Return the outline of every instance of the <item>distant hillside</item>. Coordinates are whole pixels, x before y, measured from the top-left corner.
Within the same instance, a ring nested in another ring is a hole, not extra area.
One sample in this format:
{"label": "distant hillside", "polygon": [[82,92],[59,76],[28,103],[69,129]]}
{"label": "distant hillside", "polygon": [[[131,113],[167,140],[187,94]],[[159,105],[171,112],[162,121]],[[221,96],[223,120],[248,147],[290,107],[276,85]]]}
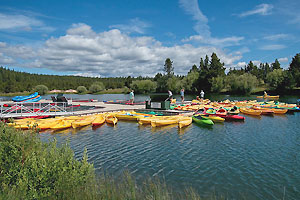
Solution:
{"label": "distant hillside", "polygon": [[3,93],[30,91],[31,91],[34,86],[42,84],[48,86],[49,90],[58,89],[64,90],[71,89],[75,89],[79,86],[84,86],[88,88],[94,83],[99,81],[103,83],[107,89],[112,88],[121,88],[125,86],[129,87],[130,83],[135,79],[141,79],[139,78],[124,77],[108,78],[98,78],[75,76],[64,76],[52,75],[32,74],[24,72],[20,72],[9,69],[0,66],[0,92]]}

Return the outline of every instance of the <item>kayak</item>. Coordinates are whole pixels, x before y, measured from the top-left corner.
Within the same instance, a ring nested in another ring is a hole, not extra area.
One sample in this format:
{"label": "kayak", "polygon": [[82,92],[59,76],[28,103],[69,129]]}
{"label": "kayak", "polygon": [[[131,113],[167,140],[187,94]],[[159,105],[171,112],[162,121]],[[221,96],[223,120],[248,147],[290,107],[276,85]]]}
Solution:
{"label": "kayak", "polygon": [[151,124],[151,121],[156,119],[158,117],[143,117],[138,119],[138,123],[142,125],[147,124]]}
{"label": "kayak", "polygon": [[118,120],[115,116],[111,115],[107,115],[105,119],[106,123],[115,125],[116,123],[117,125]]}
{"label": "kayak", "polygon": [[263,112],[260,114],[265,115],[273,115],[274,113],[274,111],[270,109],[266,108],[257,107],[253,107],[254,110],[259,110]]}
{"label": "kayak", "polygon": [[72,126],[72,122],[75,120],[60,120],[54,124],[51,128],[51,129],[56,130],[64,129],[69,128]]}
{"label": "kayak", "polygon": [[226,115],[225,118],[226,121],[233,121],[238,120],[236,121],[241,121],[245,120],[245,117],[237,115],[233,115],[229,114],[230,115]]}
{"label": "kayak", "polygon": [[118,120],[128,120],[137,121],[138,119],[143,117],[142,115],[138,115],[129,113],[119,113],[115,115],[116,118],[117,116]]}
{"label": "kayak", "polygon": [[92,124],[92,123],[95,119],[95,116],[87,116],[85,117],[81,118],[83,119],[79,119],[77,120],[72,122],[72,127],[74,128],[78,128],[84,126],[86,126]]}
{"label": "kayak", "polygon": [[100,114],[96,115],[96,116],[93,122],[92,123],[93,126],[97,126],[103,124],[105,121],[105,116],[103,114]]}
{"label": "kayak", "polygon": [[192,118],[193,122],[197,123],[195,124],[204,125],[212,125],[215,123],[211,120],[206,118],[204,118],[200,116],[193,116]]}
{"label": "kayak", "polygon": [[190,117],[185,117],[181,119],[180,119],[178,123],[178,127],[181,128],[186,127],[184,126],[189,126],[192,122],[192,118]]}
{"label": "kayak", "polygon": [[151,121],[151,126],[153,127],[160,126],[164,126],[173,124],[177,124],[179,120],[178,118],[156,118],[152,120]]}
{"label": "kayak", "polygon": [[201,116],[203,118],[209,119],[213,121],[214,122],[223,122],[226,120],[223,118],[218,116],[212,115],[203,115],[199,114],[201,115],[193,115],[196,116]]}
{"label": "kayak", "polygon": [[244,114],[252,115],[256,116],[260,116],[262,113],[262,111],[260,110],[256,110],[248,108],[240,108],[240,112]]}
{"label": "kayak", "polygon": [[265,96],[258,96],[255,98],[260,98],[271,99],[275,99],[279,98],[279,95],[274,96],[270,96],[269,95]]}

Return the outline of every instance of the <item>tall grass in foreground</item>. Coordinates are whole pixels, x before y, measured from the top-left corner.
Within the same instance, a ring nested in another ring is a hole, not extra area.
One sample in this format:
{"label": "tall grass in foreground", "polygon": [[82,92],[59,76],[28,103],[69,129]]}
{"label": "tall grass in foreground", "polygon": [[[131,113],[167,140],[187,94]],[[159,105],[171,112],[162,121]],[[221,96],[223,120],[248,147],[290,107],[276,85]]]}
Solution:
{"label": "tall grass in foreground", "polygon": [[[161,199],[165,200],[172,199],[200,199],[200,196],[192,190],[187,190],[184,194],[176,195],[163,183],[158,180],[148,180],[141,184],[137,184],[131,175],[127,172],[118,180],[106,175],[95,176],[93,165],[87,162],[86,150],[81,161],[74,159],[74,154],[68,145],[64,145],[57,147],[55,140],[48,143],[43,143],[39,138],[34,131],[19,131],[0,122],[0,199],[97,199],[113,199],[117,200],[130,199]],[[217,199],[214,195],[211,199]]]}

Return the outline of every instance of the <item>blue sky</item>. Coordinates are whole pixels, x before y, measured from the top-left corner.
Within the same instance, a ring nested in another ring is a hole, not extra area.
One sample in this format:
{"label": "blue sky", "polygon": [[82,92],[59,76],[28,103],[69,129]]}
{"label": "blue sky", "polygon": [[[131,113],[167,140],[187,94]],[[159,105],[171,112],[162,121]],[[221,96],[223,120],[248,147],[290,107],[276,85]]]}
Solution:
{"label": "blue sky", "polygon": [[151,0],[113,0],[64,1],[46,0],[41,1],[31,0],[9,0],[0,2],[0,65],[21,71],[36,73],[66,75],[99,76],[152,76],[162,71],[164,62],[167,57],[172,59],[176,74],[186,74],[193,64],[199,65],[200,58],[215,52],[227,68],[244,66],[251,60],[256,64],[263,62],[273,62],[277,57],[283,67],[287,67],[295,54],[300,52],[300,23],[299,0],[273,0],[263,1],[259,0],[245,1],[230,0],[224,1],[218,0],[167,0],[163,1]]}

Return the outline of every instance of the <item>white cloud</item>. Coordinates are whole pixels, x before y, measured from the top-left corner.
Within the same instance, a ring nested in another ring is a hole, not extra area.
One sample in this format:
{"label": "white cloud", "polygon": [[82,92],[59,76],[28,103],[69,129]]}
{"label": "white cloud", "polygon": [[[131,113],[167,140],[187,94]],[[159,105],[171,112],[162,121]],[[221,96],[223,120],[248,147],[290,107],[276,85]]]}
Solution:
{"label": "white cloud", "polygon": [[14,15],[12,14],[6,14],[0,13],[0,30],[13,31],[30,31],[34,29],[40,31],[49,31],[49,32],[54,30],[54,28],[47,26],[40,20],[36,19],[36,18],[19,14]]}
{"label": "white cloud", "polygon": [[252,61],[253,64],[257,66],[259,66],[261,62],[262,61],[256,60]]}
{"label": "white cloud", "polygon": [[14,58],[14,57],[17,58],[28,59],[32,58],[36,56],[36,52],[32,49],[32,47],[21,45],[9,45],[4,42],[0,42],[0,53],[3,53],[8,56]]}
{"label": "white cloud", "polygon": [[[53,37],[46,41],[44,45],[33,50],[27,47],[16,46],[0,43],[0,46],[5,46],[5,48],[0,48],[0,52],[5,52],[11,56],[15,55],[14,59],[17,60],[21,59],[16,66],[26,67],[45,68],[58,71],[73,72],[73,74],[79,74],[91,76],[137,76],[141,75],[146,76],[153,76],[158,72],[162,72],[165,59],[169,57],[173,61],[176,74],[186,74],[190,69],[193,64],[199,64],[201,58],[216,52],[221,61],[225,63],[225,66],[230,66],[235,62],[239,60],[242,56],[229,53],[215,47],[198,46],[196,47],[190,44],[177,45],[173,46],[163,46],[162,43],[151,37],[132,37],[127,34],[115,29],[104,32],[96,33],[86,24],[73,25],[68,31],[66,35],[56,38]],[[22,49],[26,57],[21,55]]]}
{"label": "white cloud", "polygon": [[282,57],[284,58],[279,58],[278,61],[281,62],[285,63],[288,62],[288,58],[286,57]]}
{"label": "white cloud", "polygon": [[194,30],[198,33],[206,37],[210,37],[211,33],[210,31],[210,27],[208,25],[208,21],[207,17],[203,14],[199,8],[198,1],[196,0],[179,0],[179,3],[186,13],[192,16],[193,20],[197,21],[194,27]]}
{"label": "white cloud", "polygon": [[181,41],[184,42],[190,42],[192,41],[197,42],[203,44],[207,44],[222,47],[239,45],[240,43],[239,42],[245,38],[243,37],[236,37],[236,36],[221,38],[216,38],[211,36],[211,33],[210,28],[208,25],[208,21],[207,17],[203,14],[199,7],[198,2],[197,0],[179,0],[179,4],[187,14],[191,15],[193,20],[197,21],[196,22],[194,26],[194,30],[198,33],[198,35],[190,36],[190,37],[183,40]]}
{"label": "white cloud", "polygon": [[289,34],[275,34],[273,35],[269,35],[262,38],[264,39],[273,41],[283,39],[288,39],[294,37]]}
{"label": "white cloud", "polygon": [[131,19],[128,24],[122,24],[112,25],[108,27],[112,29],[114,29],[115,28],[121,30],[122,32],[129,33],[135,33],[144,34],[147,28],[151,27],[151,25],[149,23],[142,21],[138,18],[133,18],[135,19]]}
{"label": "white cloud", "polygon": [[284,45],[277,44],[274,44],[270,45],[264,45],[259,48],[259,49],[264,50],[278,50],[286,48],[286,46]]}
{"label": "white cloud", "polygon": [[270,15],[272,10],[274,6],[270,4],[259,4],[261,5],[257,5],[254,9],[247,11],[244,12],[238,15],[240,17],[244,17],[252,15]]}
{"label": "white cloud", "polygon": [[242,48],[232,53],[239,55],[243,55],[242,54],[250,52],[250,49],[247,47],[242,47]]}
{"label": "white cloud", "polygon": [[0,52],[0,65],[3,66],[1,65],[13,64],[14,62],[15,61],[11,58],[7,56]]}
{"label": "white cloud", "polygon": [[222,38],[204,37],[200,35],[196,35],[192,36],[188,37],[190,38],[184,39],[183,38],[182,42],[188,42],[193,41],[198,42],[202,44],[206,44],[223,47],[230,46],[235,46],[240,44],[240,41],[244,40],[244,37],[238,37],[234,36],[230,37]]}
{"label": "white cloud", "polygon": [[236,66],[239,68],[245,67],[247,64],[246,62],[238,62]]}

